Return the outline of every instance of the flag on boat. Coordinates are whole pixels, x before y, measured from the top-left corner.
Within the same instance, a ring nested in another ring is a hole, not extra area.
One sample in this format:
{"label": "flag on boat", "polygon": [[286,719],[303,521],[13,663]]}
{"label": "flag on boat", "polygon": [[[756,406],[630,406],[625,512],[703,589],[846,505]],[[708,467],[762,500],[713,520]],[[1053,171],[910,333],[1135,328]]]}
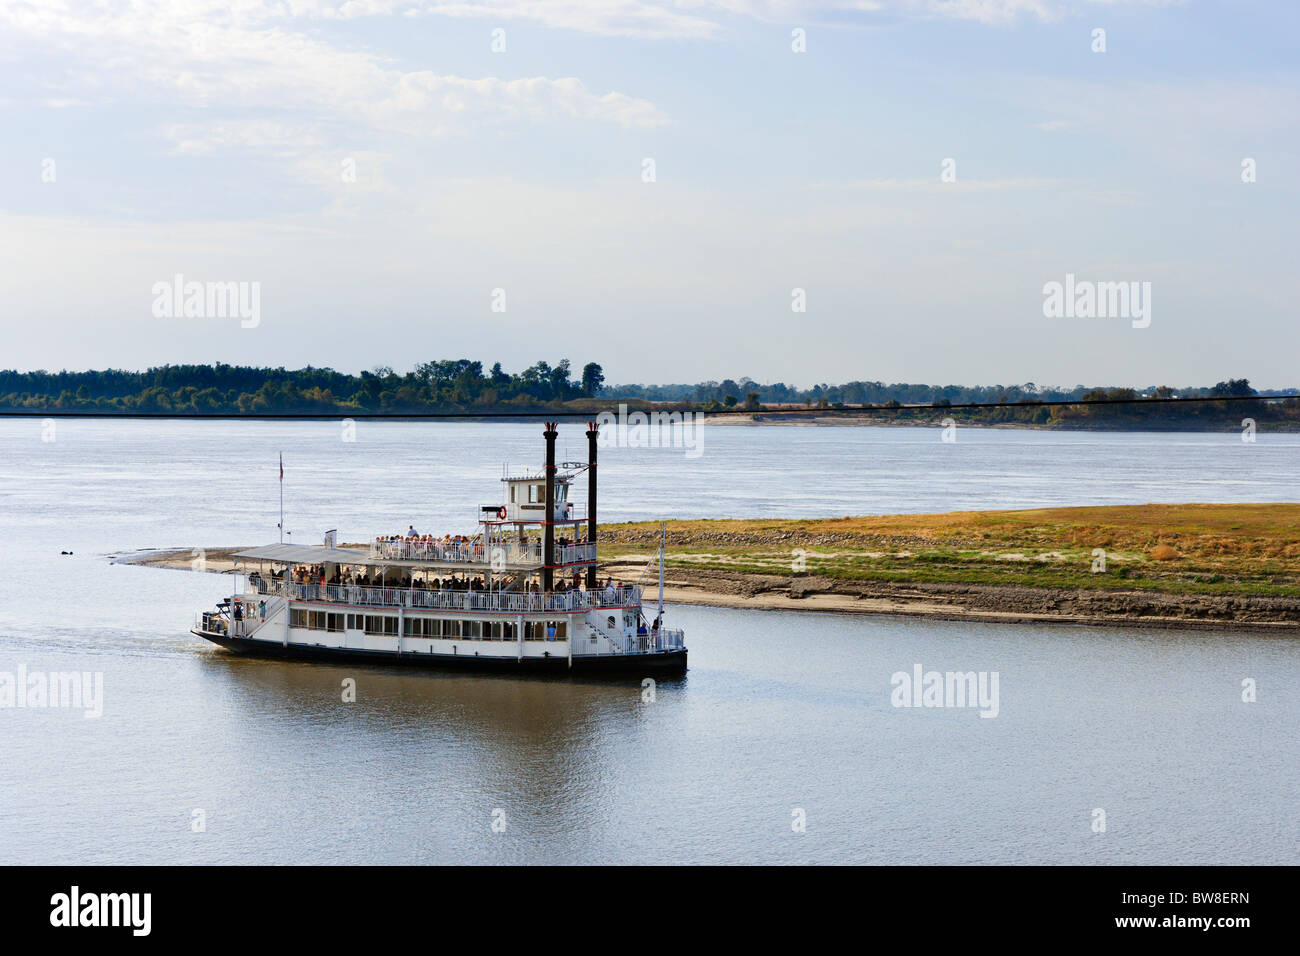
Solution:
{"label": "flag on boat", "polygon": [[279,479],[282,483],[284,475],[283,463],[282,452],[279,457],[279,466],[280,470]]}

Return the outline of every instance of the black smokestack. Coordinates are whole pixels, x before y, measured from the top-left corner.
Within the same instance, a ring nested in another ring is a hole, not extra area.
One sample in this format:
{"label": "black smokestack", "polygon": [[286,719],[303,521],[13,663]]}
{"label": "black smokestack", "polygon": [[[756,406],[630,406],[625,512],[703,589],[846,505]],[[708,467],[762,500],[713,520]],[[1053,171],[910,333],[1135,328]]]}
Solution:
{"label": "black smokestack", "polygon": [[557,434],[557,422],[545,422],[544,438],[546,442],[545,491],[545,517],[543,535],[544,539],[543,554],[544,561],[542,589],[545,594],[553,589],[554,547],[555,481],[556,470],[555,445]]}
{"label": "black smokestack", "polygon": [[[588,542],[594,545],[597,539],[597,441],[599,433],[598,421],[590,421],[586,432],[589,442],[588,452],[589,456],[588,473]],[[587,569],[587,586],[589,590],[594,590],[598,587],[597,570],[593,557],[593,564]]]}

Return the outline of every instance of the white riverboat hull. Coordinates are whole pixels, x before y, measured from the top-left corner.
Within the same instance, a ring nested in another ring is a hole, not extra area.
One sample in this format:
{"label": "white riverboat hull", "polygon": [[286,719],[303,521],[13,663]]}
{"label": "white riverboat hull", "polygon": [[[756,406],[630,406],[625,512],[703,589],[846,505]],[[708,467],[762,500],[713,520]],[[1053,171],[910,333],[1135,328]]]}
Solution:
{"label": "white riverboat hull", "polygon": [[452,642],[403,639],[406,648],[370,646],[350,646],[320,642],[280,641],[228,635],[195,628],[192,633],[224,648],[239,653],[279,659],[350,662],[435,669],[448,668],[508,673],[599,674],[630,676],[683,673],[687,668],[687,648],[626,654],[570,655],[560,642],[544,642],[547,646],[526,649],[522,655],[511,642]]}

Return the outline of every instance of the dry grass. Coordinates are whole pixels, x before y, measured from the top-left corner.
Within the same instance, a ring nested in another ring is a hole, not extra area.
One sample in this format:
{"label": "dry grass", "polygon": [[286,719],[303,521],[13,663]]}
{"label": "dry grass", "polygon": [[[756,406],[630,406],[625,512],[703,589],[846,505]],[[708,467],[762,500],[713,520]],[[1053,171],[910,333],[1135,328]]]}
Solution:
{"label": "dry grass", "polygon": [[[804,573],[866,580],[934,580],[991,582],[1056,587],[1140,587],[1183,592],[1300,595],[1300,503],[1253,503],[1120,506],[853,517],[811,520],[704,520],[669,522],[669,544],[674,564],[774,574],[794,574],[793,552],[803,550]],[[601,533],[606,542],[630,545],[629,552],[650,548],[656,524],[602,525]],[[1106,573],[1092,573],[1096,549],[1105,550]]]}

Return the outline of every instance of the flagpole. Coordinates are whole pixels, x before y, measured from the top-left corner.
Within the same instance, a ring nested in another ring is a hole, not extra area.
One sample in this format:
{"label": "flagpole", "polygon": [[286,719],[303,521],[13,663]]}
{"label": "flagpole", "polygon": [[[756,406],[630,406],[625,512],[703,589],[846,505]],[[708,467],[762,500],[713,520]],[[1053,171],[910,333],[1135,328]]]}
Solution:
{"label": "flagpole", "polygon": [[280,466],[279,482],[280,488],[280,518],[279,525],[280,535],[279,537],[280,543],[283,543],[284,534],[283,523],[283,478],[284,474],[282,452],[279,459]]}

